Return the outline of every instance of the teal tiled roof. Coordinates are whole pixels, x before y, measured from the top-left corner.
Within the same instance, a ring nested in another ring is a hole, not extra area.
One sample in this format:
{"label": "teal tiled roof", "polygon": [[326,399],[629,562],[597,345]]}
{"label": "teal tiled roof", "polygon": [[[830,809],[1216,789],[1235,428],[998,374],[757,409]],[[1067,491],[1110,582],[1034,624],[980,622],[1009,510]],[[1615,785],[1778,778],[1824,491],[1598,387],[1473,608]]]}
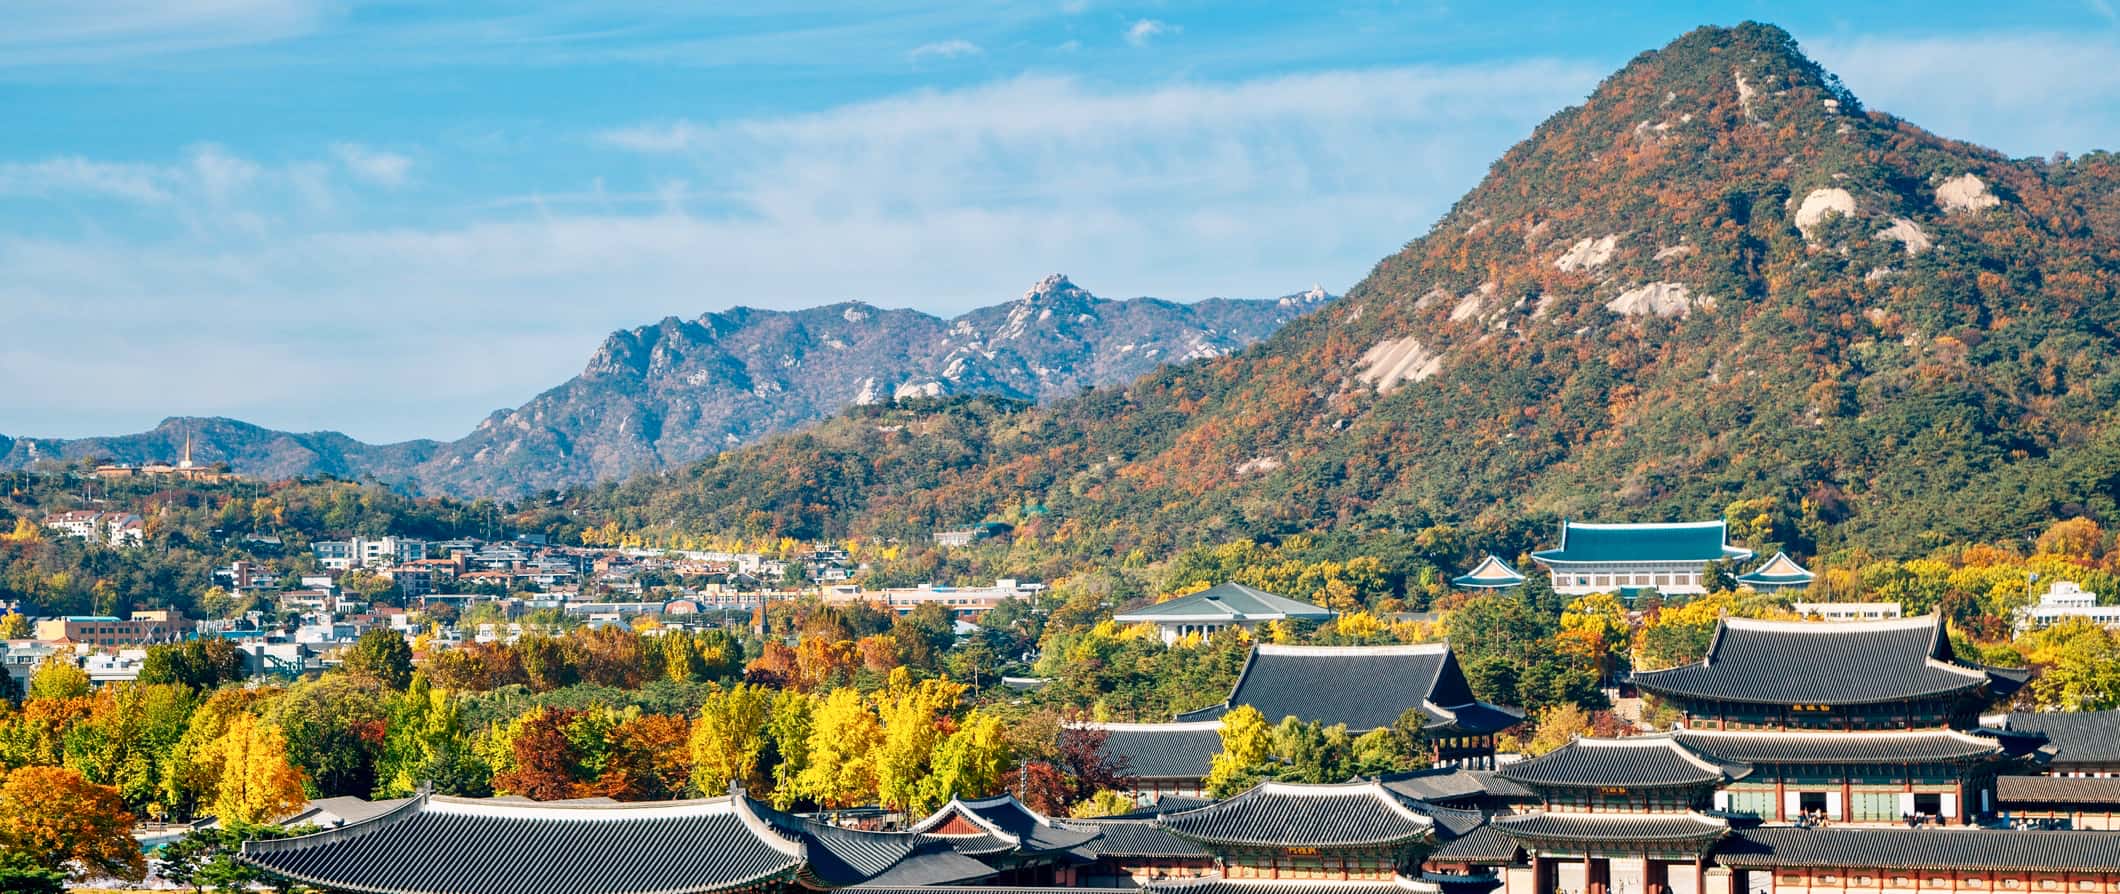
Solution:
{"label": "teal tiled roof", "polygon": [[1751,557],[1752,551],[1727,545],[1725,523],[1719,521],[1691,523],[1591,524],[1564,522],[1560,547],[1534,552],[1533,558],[1542,563],[1707,562],[1726,559],[1739,560]]}

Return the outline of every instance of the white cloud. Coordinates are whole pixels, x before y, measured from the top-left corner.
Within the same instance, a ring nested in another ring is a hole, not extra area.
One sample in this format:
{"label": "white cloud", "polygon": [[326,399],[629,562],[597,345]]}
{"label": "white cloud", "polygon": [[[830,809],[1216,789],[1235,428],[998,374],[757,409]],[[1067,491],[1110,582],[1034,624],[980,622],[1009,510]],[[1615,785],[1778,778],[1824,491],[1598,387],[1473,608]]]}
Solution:
{"label": "white cloud", "polygon": [[99,0],[18,0],[9,4],[7,27],[0,30],[0,67],[111,62],[149,56],[267,43],[312,33],[329,19],[337,3],[327,0]]}
{"label": "white cloud", "polygon": [[[612,203],[588,175],[559,191],[581,195],[372,230],[275,200],[283,168],[259,165],[244,201],[213,218],[251,211],[268,222],[244,227],[218,224],[147,238],[0,237],[0,330],[37,331],[36,343],[124,346],[75,359],[56,351],[23,362],[21,380],[59,404],[99,393],[74,379],[87,362],[114,365],[99,375],[134,382],[139,396],[95,403],[143,427],[174,407],[241,414],[267,424],[341,427],[363,437],[458,436],[495,405],[516,403],[574,373],[607,330],[732,305],[795,307],[854,297],[948,313],[1005,299],[1057,268],[1112,296],[1279,295],[1321,280],[1340,289],[1423,229],[1507,146],[1552,109],[1580,97],[1599,73],[1587,66],[1536,62],[1483,67],[1384,69],[1138,89],[1101,88],[1067,78],[1027,77],[959,90],[918,92],[804,115],[716,122],[664,121],[603,135],[655,174],[638,201]],[[416,408],[317,407],[315,393],[350,380],[424,397]],[[273,345],[252,362],[215,362],[172,377],[186,355],[247,354],[246,345]],[[203,153],[179,166],[188,170],[246,170],[227,153]],[[427,338],[427,332],[479,332],[477,351]],[[121,343],[112,321],[135,321],[142,332]],[[356,212],[364,194],[339,190]],[[50,415],[0,409],[10,419]]]}
{"label": "white cloud", "polygon": [[2019,156],[2044,155],[2058,149],[2115,148],[2114,134],[2120,131],[2120,65],[2120,39],[2100,34],[2003,33],[1963,36],[1804,41],[1804,48],[1828,69],[1837,73],[1868,108],[1889,112],[1943,136],[1980,143]]}
{"label": "white cloud", "polygon": [[926,59],[950,59],[983,54],[983,49],[973,42],[962,39],[951,39],[926,44],[916,47],[908,53],[908,57],[916,61]]}
{"label": "white cloud", "polygon": [[358,144],[341,142],[332,146],[332,153],[346,169],[357,178],[370,183],[387,187],[398,187],[407,183],[412,162],[407,156],[366,147]]}
{"label": "white cloud", "polygon": [[154,166],[125,163],[95,162],[76,156],[68,156],[37,161],[0,163],[0,196],[24,196],[50,198],[82,195],[144,203],[166,202],[171,196],[159,182],[162,173]]}
{"label": "white cloud", "polygon": [[1177,30],[1176,28],[1158,20],[1145,18],[1136,21],[1126,31],[1126,41],[1137,47],[1145,46],[1157,37]]}

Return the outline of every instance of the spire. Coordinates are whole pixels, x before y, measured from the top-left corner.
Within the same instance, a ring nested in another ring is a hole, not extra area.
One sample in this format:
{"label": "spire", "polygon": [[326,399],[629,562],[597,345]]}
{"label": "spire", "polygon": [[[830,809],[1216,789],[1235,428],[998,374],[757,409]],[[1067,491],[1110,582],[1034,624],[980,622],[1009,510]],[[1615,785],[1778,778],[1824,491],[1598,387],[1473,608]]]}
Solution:
{"label": "spire", "polygon": [[191,428],[186,426],[185,440],[181,459],[178,467],[182,469],[189,469],[193,467],[192,450],[193,439]]}

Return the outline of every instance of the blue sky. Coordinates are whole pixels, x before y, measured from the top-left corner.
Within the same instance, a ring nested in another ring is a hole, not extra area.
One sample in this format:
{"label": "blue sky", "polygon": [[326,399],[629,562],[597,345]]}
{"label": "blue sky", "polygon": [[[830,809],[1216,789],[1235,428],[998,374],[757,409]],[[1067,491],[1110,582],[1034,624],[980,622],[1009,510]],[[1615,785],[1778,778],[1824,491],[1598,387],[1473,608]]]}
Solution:
{"label": "blue sky", "polygon": [[627,1],[29,0],[11,5],[0,49],[0,433],[69,437],[140,430],[168,415],[228,415],[283,429],[337,429],[367,440],[459,436],[493,408],[515,405],[576,372],[608,330],[742,304],[783,308],[850,299],[950,313],[1011,298],[1050,271],[1108,297],[1274,296],[1319,284],[1338,292],[1430,224],[1511,143],[1630,58],[1700,24],[1760,19],[1783,25],[1873,108],[2020,156],[2115,147],[2120,117],[2120,20],[2110,2],[1649,5],[1103,2],[666,4]]}

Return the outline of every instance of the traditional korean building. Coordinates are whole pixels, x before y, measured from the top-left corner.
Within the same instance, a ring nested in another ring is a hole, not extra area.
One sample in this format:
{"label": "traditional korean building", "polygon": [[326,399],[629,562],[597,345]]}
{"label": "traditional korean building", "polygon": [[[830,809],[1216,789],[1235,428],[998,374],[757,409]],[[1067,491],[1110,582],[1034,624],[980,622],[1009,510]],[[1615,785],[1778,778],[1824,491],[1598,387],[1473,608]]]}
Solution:
{"label": "traditional korean building", "polygon": [[1404,797],[1374,780],[1337,785],[1312,785],[1266,782],[1233,797],[1197,809],[1161,815],[1154,821],[1157,827],[1194,842],[1214,854],[1219,877],[1229,880],[1387,881],[1417,875],[1420,859],[1431,845],[1477,829],[1484,818],[1477,812],[1447,809]]}
{"label": "traditional korean building", "polygon": [[1336,613],[1328,609],[1230,581],[1198,592],[1113,616],[1121,624],[1147,623],[1156,625],[1165,643],[1171,643],[1185,636],[1197,636],[1208,639],[1221,632],[1232,629],[1254,630],[1262,624],[1287,620],[1322,622],[1332,619]]}
{"label": "traditional korean building", "polygon": [[1678,741],[1693,751],[1718,760],[1749,765],[1754,771],[1717,795],[1716,807],[1773,821],[1819,818],[1843,822],[1897,822],[1913,816],[1964,822],[1993,806],[1987,795],[1988,780],[2017,760],[2033,758],[2036,742],[1973,731],[1982,706],[2020,686],[2021,677],[1955,660],[1942,620],[1927,616],[1893,621],[1825,623],[1727,619],[1720,624],[1700,662],[1633,674],[1635,686],[1680,713]]}
{"label": "traditional korean building", "polygon": [[1772,592],[1786,590],[1800,590],[1808,588],[1815,578],[1814,574],[1797,563],[1784,552],[1778,552],[1758,567],[1735,578],[1737,583],[1760,592]]}
{"label": "traditional korean building", "polygon": [[1214,721],[1229,710],[1244,704],[1259,710],[1270,724],[1290,716],[1327,725],[1343,724],[1354,734],[1392,726],[1406,711],[1417,710],[1425,717],[1424,731],[1436,765],[1493,768],[1495,735],[1523,722],[1521,713],[1477,700],[1447,643],[1431,644],[1351,647],[1256,645],[1230,696],[1223,704],[1181,715],[1179,721]]}
{"label": "traditional korean building", "polygon": [[2120,711],[2104,711],[2000,714],[1982,718],[1983,726],[1996,732],[2043,738],[2050,756],[2045,765],[2047,775],[2075,777],[2120,777]]}
{"label": "traditional korean building", "polygon": [[1510,589],[1523,585],[1525,577],[1497,557],[1489,554],[1470,571],[1451,579],[1452,586],[1465,589]]}
{"label": "traditional korean building", "polygon": [[1706,591],[1700,576],[1708,563],[1718,561],[1740,562],[1752,558],[1752,551],[1727,544],[1725,522],[1626,524],[1588,524],[1569,521],[1563,523],[1557,548],[1532,552],[1532,559],[1551,573],[1554,592],[1565,595],[1616,593],[1624,595],[1650,590],[1665,594],[1700,594]]}
{"label": "traditional korean building", "polygon": [[924,819],[911,825],[908,831],[945,841],[957,852],[994,867],[999,882],[1006,884],[1039,884],[1069,886],[1076,884],[1079,861],[1073,851],[1098,837],[1096,828],[1075,828],[1062,825],[1030,809],[1009,794],[980,800],[953,800]]}
{"label": "traditional korean building", "polygon": [[1212,758],[1222,747],[1219,720],[1200,720],[1189,722],[1157,723],[1084,723],[1082,727],[1101,731],[1107,735],[1102,749],[1106,754],[1126,761],[1128,777],[1133,787],[1129,793],[1139,798],[1158,798],[1168,795],[1193,797],[1205,794],[1205,780]]}
{"label": "traditional korean building", "polygon": [[1751,768],[1702,756],[1667,735],[1617,739],[1583,739],[1500,771],[1500,775],[1539,793],[1540,808],[1494,819],[1493,827],[1528,854],[1528,864],[1509,867],[1503,872],[1506,894],[1645,892],[1649,894],[1705,894],[1710,852],[1731,829],[1728,820],[1704,813],[1716,788],[1750,774]]}

